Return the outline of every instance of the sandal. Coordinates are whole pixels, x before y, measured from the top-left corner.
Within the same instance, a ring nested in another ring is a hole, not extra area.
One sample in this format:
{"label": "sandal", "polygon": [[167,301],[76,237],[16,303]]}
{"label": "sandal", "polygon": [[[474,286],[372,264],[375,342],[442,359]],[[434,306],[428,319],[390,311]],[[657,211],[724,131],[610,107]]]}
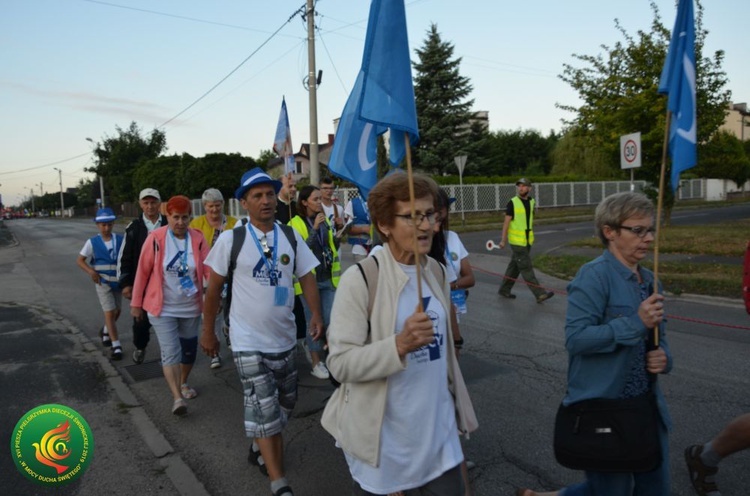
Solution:
{"label": "sandal", "polygon": [[692,445],[685,449],[685,458],[691,483],[696,492],[700,496],[705,496],[710,493],[719,492],[716,482],[713,480],[707,482],[706,478],[715,476],[718,471],[718,467],[713,467],[705,465],[700,456],[703,450],[703,445]]}
{"label": "sandal", "polygon": [[197,391],[189,386],[187,383],[185,383],[181,385],[181,394],[183,398],[188,399],[192,399],[196,397],[197,397]]}
{"label": "sandal", "polygon": [[101,329],[100,327],[99,335],[101,339],[102,345],[105,347],[110,347],[111,345],[111,340],[109,335],[106,331],[105,333],[105,328],[104,325]]}
{"label": "sandal", "polygon": [[174,400],[172,411],[173,414],[179,416],[185,415],[187,412],[187,404],[184,399],[180,399]]}
{"label": "sandal", "polygon": [[248,462],[253,465],[258,466],[259,470],[264,476],[268,476],[268,472],[263,458],[261,454],[259,449],[255,443],[252,443],[249,451],[248,458]]}

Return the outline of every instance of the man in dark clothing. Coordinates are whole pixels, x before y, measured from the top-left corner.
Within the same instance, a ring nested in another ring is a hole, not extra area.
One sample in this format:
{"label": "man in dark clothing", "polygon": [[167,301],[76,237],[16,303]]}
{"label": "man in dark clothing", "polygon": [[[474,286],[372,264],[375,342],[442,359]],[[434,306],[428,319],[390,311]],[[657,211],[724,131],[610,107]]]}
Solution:
{"label": "man in dark clothing", "polygon": [[506,209],[505,219],[499,245],[501,249],[505,247],[506,241],[510,243],[512,254],[502,283],[499,289],[499,294],[504,297],[512,299],[517,297],[510,291],[519,275],[523,277],[539,304],[552,297],[554,293],[541,287],[535,275],[530,255],[530,251],[534,241],[533,224],[535,201],[530,195],[532,187],[532,182],[524,177],[516,181],[517,195],[508,202]]}
{"label": "man in dark clothing", "polygon": [[[141,250],[148,234],[156,228],[167,225],[167,219],[160,214],[161,199],[158,190],[151,188],[146,188],[139,193],[139,204],[144,214],[133,220],[126,228],[122,246],[118,258],[117,270],[119,283],[124,298],[131,299],[133,286]],[[148,317],[144,314],[141,320],[134,319],[132,330],[135,349],[132,356],[133,361],[138,364],[144,361],[146,348],[150,338],[150,323]]]}

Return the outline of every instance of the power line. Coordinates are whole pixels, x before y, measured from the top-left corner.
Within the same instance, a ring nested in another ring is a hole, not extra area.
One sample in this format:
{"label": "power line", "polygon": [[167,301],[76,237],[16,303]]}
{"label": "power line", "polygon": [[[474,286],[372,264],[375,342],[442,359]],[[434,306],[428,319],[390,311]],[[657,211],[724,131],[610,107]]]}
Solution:
{"label": "power line", "polygon": [[0,172],[0,175],[4,175],[29,171],[46,167],[50,167],[56,165],[73,160],[90,155],[91,151],[83,154],[78,155],[65,159],[42,165],[34,167],[12,171]]}
{"label": "power line", "polygon": [[303,13],[307,5],[303,5],[298,9],[273,33],[257,48],[237,66],[202,95],[174,116],[157,127],[160,128],[165,126],[176,119],[202,100],[212,92],[238,70],[272,39],[297,15]]}
{"label": "power line", "polygon": [[151,14],[200,23],[214,25],[253,32],[268,33],[268,31],[236,25],[201,19],[185,16],[134,7],[96,0],[83,0],[88,2],[122,9],[129,10]]}

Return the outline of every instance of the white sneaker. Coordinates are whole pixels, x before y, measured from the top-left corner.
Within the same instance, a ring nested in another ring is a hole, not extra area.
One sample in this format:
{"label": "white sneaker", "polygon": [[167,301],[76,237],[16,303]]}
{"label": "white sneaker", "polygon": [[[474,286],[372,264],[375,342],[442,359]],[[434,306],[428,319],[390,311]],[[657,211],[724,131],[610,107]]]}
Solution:
{"label": "white sneaker", "polygon": [[312,369],[311,374],[315,377],[319,379],[329,379],[329,372],[324,363],[320,362]]}
{"label": "white sneaker", "polygon": [[211,359],[210,366],[211,369],[216,369],[221,368],[222,364],[221,358],[218,354]]}

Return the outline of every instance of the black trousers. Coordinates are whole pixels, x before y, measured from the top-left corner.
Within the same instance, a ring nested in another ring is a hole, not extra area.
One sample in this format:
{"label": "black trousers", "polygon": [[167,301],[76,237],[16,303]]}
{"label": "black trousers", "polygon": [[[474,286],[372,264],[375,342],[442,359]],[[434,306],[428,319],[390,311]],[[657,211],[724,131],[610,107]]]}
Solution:
{"label": "black trousers", "polygon": [[144,310],[142,320],[133,319],[133,325],[132,329],[133,335],[133,345],[138,349],[145,350],[150,340],[150,331],[151,325],[146,312]]}

